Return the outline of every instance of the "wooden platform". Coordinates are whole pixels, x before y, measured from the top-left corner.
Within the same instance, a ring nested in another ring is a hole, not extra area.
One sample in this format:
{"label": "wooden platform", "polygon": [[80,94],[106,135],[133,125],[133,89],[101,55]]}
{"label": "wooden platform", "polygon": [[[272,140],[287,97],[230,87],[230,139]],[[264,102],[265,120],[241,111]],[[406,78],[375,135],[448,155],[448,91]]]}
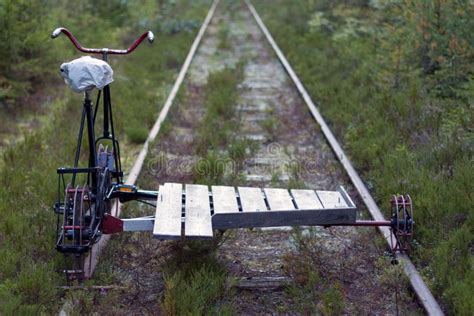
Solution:
{"label": "wooden platform", "polygon": [[356,219],[356,207],[350,198],[342,187],[335,191],[301,190],[290,190],[274,188],[268,188],[216,186],[209,187],[204,185],[166,183],[159,188],[153,231],[154,238],[163,239],[180,239],[184,237],[194,239],[208,239],[213,238],[213,230],[251,227],[306,226],[316,225],[347,224],[354,223]]}

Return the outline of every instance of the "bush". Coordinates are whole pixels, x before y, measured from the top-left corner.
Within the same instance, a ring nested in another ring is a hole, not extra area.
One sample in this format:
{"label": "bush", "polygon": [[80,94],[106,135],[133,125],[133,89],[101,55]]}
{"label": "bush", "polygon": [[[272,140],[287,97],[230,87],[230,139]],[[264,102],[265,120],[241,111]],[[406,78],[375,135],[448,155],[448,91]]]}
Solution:
{"label": "bush", "polygon": [[[165,276],[165,293],[162,307],[165,315],[201,315],[207,313],[211,314],[213,303],[225,293],[225,289],[226,277],[222,270],[220,271],[213,268],[204,266],[192,272],[187,279],[182,272],[177,272],[171,275]],[[219,308],[214,308],[216,313]]]}
{"label": "bush", "polygon": [[466,48],[474,39],[472,32],[467,32],[474,22],[466,17],[474,13],[474,4],[432,1],[380,2],[348,2],[344,1],[294,2],[278,1],[270,5],[260,1],[257,6],[274,37],[323,113],[337,137],[344,145],[353,162],[380,205],[385,206],[389,195],[408,192],[414,200],[417,247],[413,255],[419,269],[434,281],[435,294],[451,312],[465,313],[472,307],[463,293],[473,293],[471,248],[474,225],[472,218],[472,177],[473,133],[472,88],[474,65]]}

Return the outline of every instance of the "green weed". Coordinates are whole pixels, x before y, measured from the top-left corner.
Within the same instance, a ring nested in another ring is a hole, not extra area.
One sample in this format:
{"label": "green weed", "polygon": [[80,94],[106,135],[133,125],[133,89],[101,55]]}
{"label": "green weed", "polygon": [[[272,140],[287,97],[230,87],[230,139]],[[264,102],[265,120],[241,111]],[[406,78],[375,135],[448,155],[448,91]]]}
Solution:
{"label": "green weed", "polygon": [[162,303],[163,312],[168,315],[174,315],[219,314],[232,312],[232,306],[227,304],[220,304],[219,301],[227,292],[227,272],[225,268],[215,255],[216,250],[222,240],[217,238],[211,242],[177,242],[172,245],[171,255],[166,262],[164,282],[165,288]]}
{"label": "green weed", "polygon": [[272,142],[276,140],[276,135],[278,135],[278,129],[280,128],[280,124],[277,118],[275,117],[273,108],[269,108],[271,109],[266,111],[267,117],[263,120],[259,122],[260,126],[262,127],[265,132],[268,142]]}
{"label": "green weed", "polygon": [[203,121],[198,130],[199,134],[197,148],[199,154],[203,155],[209,150],[215,150],[223,146],[227,146],[231,141],[233,125],[236,124],[235,117],[235,106],[237,102],[237,84],[242,80],[242,65],[237,65],[236,69],[226,68],[224,70],[210,74],[208,80],[205,90],[205,95],[204,106],[206,110]]}
{"label": "green weed", "polygon": [[[388,197],[397,192],[409,192],[414,201],[416,217],[416,238],[419,244],[413,255],[423,273],[431,279],[435,293],[451,312],[468,313],[472,308],[464,294],[474,292],[468,247],[473,243],[473,219],[472,177],[474,177],[472,165],[473,114],[472,108],[472,75],[474,64],[466,49],[473,40],[473,34],[465,31],[473,27],[473,20],[463,18],[474,12],[474,5],[431,1],[376,4],[349,3],[341,1],[297,2],[278,1],[271,4],[256,2],[258,10],[281,48],[300,77],[339,139],[343,142],[357,169],[369,184],[377,201],[384,205]],[[455,269],[448,269],[448,257],[458,263]]]}
{"label": "green weed", "polygon": [[325,271],[324,257],[328,255],[323,248],[320,235],[319,237],[314,228],[310,228],[305,234],[301,228],[294,228],[291,235],[293,245],[295,246],[295,252],[290,252],[284,255],[284,260],[286,273],[292,277],[293,281],[286,289],[288,293],[295,302],[295,307],[298,313],[307,314],[321,313],[325,315],[339,315],[344,312],[345,298],[342,292],[342,287],[337,280],[320,276],[329,274]]}
{"label": "green weed", "polygon": [[131,126],[125,128],[125,134],[127,135],[128,139],[130,142],[140,144],[145,142],[148,136],[148,132],[149,132],[148,128],[145,126]]}
{"label": "green weed", "polygon": [[233,169],[232,161],[220,155],[213,151],[209,151],[206,156],[199,160],[196,164],[193,170],[194,172],[194,179],[196,183],[204,184],[209,185],[215,185],[223,183],[224,177],[227,169],[228,171]]}
{"label": "green weed", "polygon": [[377,270],[376,274],[381,286],[385,287],[386,291],[390,292],[394,294],[394,301],[396,305],[397,313],[406,314],[405,306],[407,306],[409,302],[414,299],[405,293],[409,293],[408,289],[410,285],[408,279],[404,273],[402,264],[389,264],[389,259],[385,257],[381,257],[375,263]]}
{"label": "green weed", "polygon": [[231,47],[231,46],[229,38],[229,28],[226,24],[226,26],[221,27],[218,34],[218,38],[219,42],[218,47],[220,49],[230,49]]}
{"label": "green weed", "polygon": [[238,95],[237,86],[243,79],[243,62],[239,62],[235,69],[231,68],[226,68],[221,71],[210,74],[205,90],[206,91],[204,103],[206,112],[198,129],[197,146],[197,152],[201,157],[194,168],[194,178],[195,182],[209,185],[222,184],[233,184],[243,181],[243,176],[240,172],[246,159],[254,154],[256,150],[256,144],[248,139],[242,139],[238,138],[235,128],[239,123],[239,117],[236,112],[237,99]]}

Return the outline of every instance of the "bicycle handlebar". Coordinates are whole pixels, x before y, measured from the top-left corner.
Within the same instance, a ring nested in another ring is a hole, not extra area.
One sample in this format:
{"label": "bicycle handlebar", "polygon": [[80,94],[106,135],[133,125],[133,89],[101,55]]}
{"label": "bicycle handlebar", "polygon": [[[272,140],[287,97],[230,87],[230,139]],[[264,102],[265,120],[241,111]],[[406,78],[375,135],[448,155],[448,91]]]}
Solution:
{"label": "bicycle handlebar", "polygon": [[94,48],[86,48],[81,46],[77,40],[68,29],[62,27],[58,27],[52,32],[51,37],[53,39],[57,38],[61,33],[64,33],[78,50],[85,53],[98,54],[116,54],[123,55],[128,54],[134,51],[141,43],[146,37],[151,44],[154,40],[154,34],[150,31],[144,33],[128,48],[124,50],[103,48],[102,49]]}

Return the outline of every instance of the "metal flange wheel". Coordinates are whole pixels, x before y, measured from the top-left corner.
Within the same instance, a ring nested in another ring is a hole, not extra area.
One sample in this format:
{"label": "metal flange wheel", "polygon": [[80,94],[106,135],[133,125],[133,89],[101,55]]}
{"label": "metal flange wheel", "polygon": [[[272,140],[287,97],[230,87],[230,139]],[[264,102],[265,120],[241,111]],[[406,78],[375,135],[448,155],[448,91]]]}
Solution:
{"label": "metal flange wheel", "polygon": [[409,251],[413,235],[414,227],[413,209],[411,197],[407,194],[408,195],[400,195],[398,196],[394,195],[391,200],[392,213],[391,216],[391,228],[392,234],[395,238],[395,240],[392,239],[392,253],[400,252],[405,253]]}
{"label": "metal flange wheel", "polygon": [[88,245],[90,242],[91,233],[90,226],[90,215],[92,207],[91,194],[89,187],[85,185],[72,188],[69,185],[66,190],[65,197],[63,222],[61,236],[62,242],[59,246],[63,248],[65,256],[65,273],[68,282],[84,279],[84,263],[85,253],[88,249]]}

